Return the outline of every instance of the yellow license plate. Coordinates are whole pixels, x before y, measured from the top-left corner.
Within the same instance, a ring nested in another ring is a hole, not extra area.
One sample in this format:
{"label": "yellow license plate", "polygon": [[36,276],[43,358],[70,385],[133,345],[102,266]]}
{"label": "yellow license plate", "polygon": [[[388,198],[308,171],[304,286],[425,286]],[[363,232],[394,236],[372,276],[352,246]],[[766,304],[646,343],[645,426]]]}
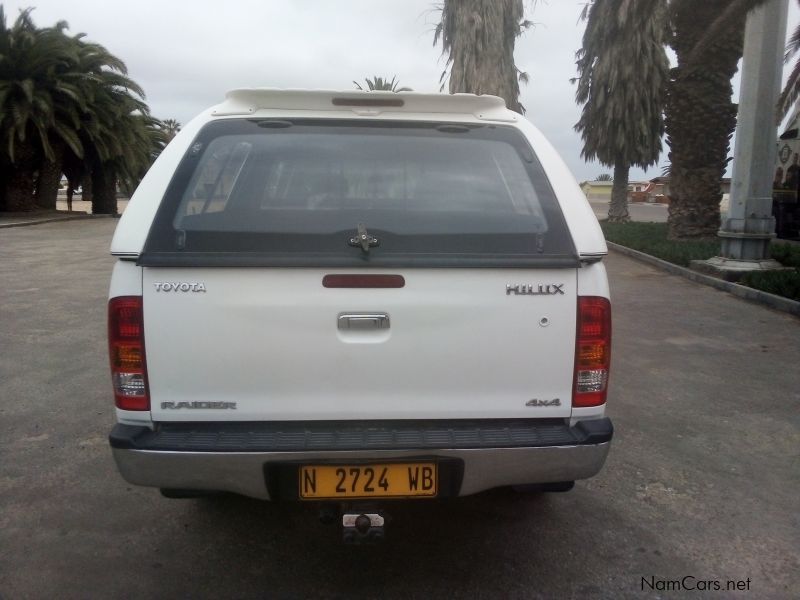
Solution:
{"label": "yellow license plate", "polygon": [[359,498],[370,497],[432,497],[437,495],[437,463],[392,463],[386,464],[352,465],[315,465],[301,466],[299,470],[299,494],[302,499]]}

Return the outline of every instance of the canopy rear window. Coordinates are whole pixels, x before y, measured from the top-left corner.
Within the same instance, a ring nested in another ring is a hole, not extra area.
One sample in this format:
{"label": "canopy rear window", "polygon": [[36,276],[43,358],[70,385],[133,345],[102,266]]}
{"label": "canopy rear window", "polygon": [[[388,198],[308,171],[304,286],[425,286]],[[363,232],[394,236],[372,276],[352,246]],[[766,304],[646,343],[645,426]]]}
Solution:
{"label": "canopy rear window", "polygon": [[[202,130],[179,165],[160,207],[139,262],[154,265],[202,265],[247,264],[270,266],[415,266],[522,266],[544,262],[575,262],[575,251],[552,190],[539,163],[523,136],[511,127],[433,123],[234,119],[212,122]],[[365,232],[369,243],[361,243]]]}

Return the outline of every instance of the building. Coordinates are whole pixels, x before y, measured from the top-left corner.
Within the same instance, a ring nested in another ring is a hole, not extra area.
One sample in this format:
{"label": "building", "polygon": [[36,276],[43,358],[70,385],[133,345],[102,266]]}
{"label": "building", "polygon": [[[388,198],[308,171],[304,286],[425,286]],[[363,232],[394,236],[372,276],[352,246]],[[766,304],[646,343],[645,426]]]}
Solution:
{"label": "building", "polygon": [[[642,182],[641,189],[632,190],[629,185],[628,202],[639,202],[669,204],[670,200],[670,180],[669,176],[660,176],[652,179],[648,182]],[[731,182],[730,178],[723,178],[721,182],[721,192],[726,199],[730,191]],[[639,182],[636,182],[635,187],[639,187]]]}
{"label": "building", "polygon": [[580,186],[588,200],[593,201],[610,201],[613,184],[613,181],[598,181],[586,181],[581,183]]}

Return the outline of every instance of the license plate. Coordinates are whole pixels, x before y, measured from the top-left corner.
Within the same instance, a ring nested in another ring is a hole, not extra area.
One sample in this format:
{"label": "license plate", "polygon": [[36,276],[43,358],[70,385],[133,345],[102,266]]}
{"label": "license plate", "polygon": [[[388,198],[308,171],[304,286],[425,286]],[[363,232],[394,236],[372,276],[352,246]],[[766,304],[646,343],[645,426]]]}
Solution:
{"label": "license plate", "polygon": [[302,499],[354,498],[375,497],[432,497],[437,495],[437,463],[391,463],[386,464],[352,465],[315,465],[301,466],[299,470],[299,494]]}

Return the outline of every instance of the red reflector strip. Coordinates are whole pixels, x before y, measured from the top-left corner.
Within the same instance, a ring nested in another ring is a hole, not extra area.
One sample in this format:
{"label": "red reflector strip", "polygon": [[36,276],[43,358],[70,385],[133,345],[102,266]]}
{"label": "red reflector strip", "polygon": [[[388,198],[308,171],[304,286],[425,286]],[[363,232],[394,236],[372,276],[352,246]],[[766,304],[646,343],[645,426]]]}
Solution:
{"label": "red reflector strip", "polygon": [[399,275],[377,274],[344,274],[340,275],[324,275],[322,283],[325,288],[403,288],[405,284],[405,280],[403,276]]}
{"label": "red reflector strip", "polygon": [[149,397],[145,396],[121,396],[117,395],[115,399],[116,406],[121,410],[138,411],[146,411],[150,410],[150,404]]}

